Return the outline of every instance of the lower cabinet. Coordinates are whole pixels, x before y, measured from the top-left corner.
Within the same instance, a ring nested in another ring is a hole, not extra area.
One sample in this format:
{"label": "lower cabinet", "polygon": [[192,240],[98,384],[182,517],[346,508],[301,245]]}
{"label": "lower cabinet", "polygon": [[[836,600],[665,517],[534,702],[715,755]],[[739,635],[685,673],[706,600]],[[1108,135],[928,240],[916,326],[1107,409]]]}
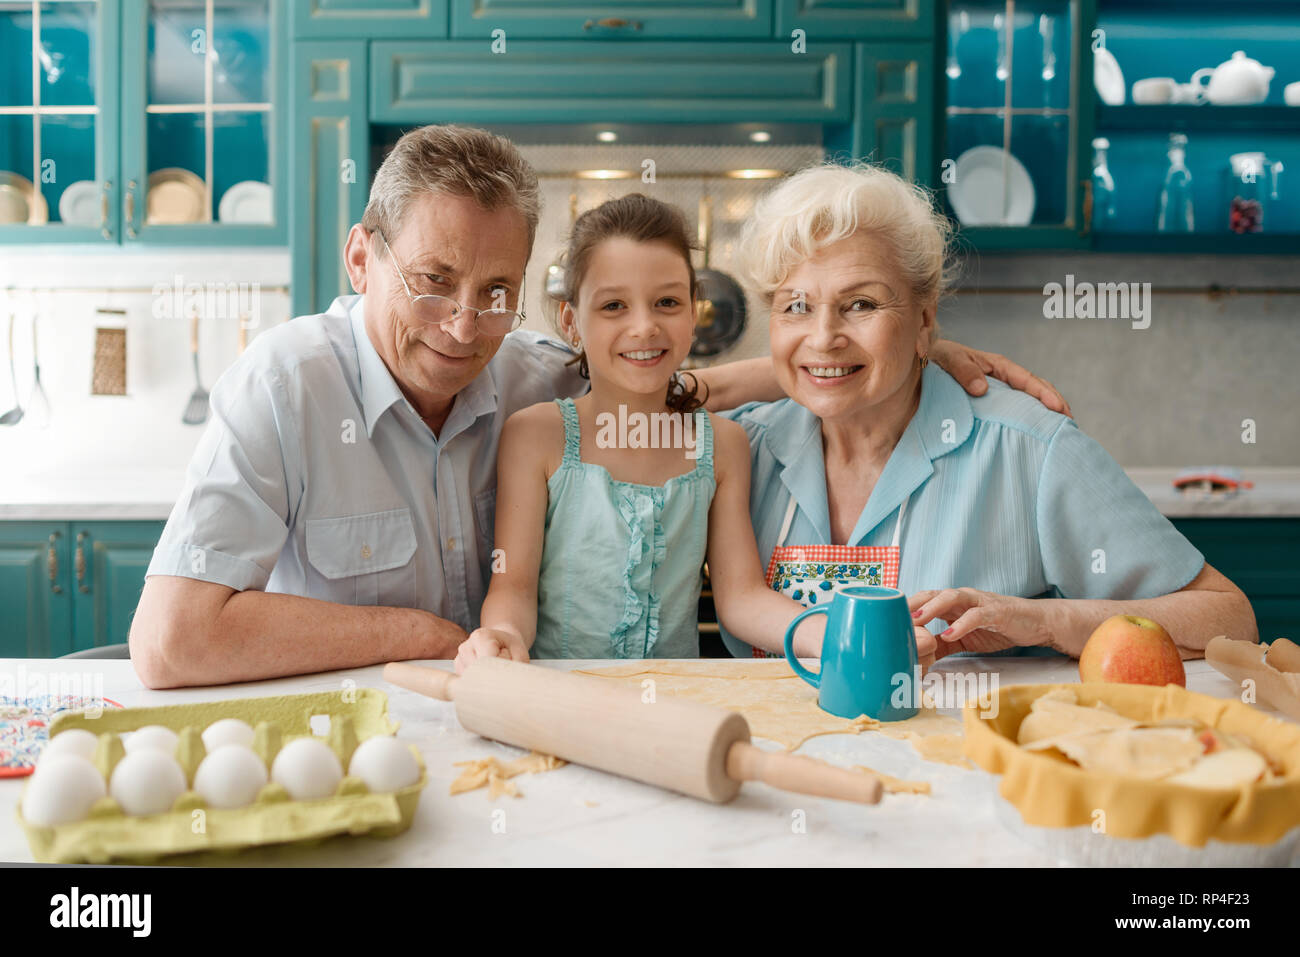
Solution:
{"label": "lower cabinet", "polygon": [[57,657],[75,651],[126,641],[152,553],[164,522],[0,522],[0,653],[0,657]]}
{"label": "lower cabinet", "polygon": [[1300,642],[1300,518],[1187,518],[1173,520],[1175,527],[1202,552],[1207,562],[1230,579],[1246,593],[1255,611],[1260,640],[1267,643],[1281,636]]}

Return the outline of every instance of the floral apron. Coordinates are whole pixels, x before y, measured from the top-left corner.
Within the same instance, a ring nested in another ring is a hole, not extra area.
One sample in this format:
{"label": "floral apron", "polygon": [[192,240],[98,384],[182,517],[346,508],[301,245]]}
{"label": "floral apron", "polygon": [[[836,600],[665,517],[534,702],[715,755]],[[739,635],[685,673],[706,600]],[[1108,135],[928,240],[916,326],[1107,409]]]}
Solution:
{"label": "floral apron", "polygon": [[[901,556],[900,535],[910,496],[902,502],[891,545],[887,546],[813,545],[785,545],[797,508],[797,501],[791,497],[775,547],[770,558],[765,578],[767,586],[808,608],[829,601],[836,592],[845,587],[872,585],[897,588]],[[754,648],[753,657],[762,658],[783,656]]]}

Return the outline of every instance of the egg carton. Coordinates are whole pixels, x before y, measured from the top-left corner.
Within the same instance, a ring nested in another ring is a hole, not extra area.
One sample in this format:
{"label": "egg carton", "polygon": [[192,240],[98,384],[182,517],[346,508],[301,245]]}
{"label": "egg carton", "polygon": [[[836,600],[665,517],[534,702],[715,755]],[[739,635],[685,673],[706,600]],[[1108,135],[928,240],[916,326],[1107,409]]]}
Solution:
{"label": "egg carton", "polygon": [[[99,736],[93,762],[107,781],[125,752],[120,735],[151,725],[167,727],[179,735],[175,756],[186,776],[187,790],[164,813],[129,817],[110,795],[97,800],[86,819],[55,826],[39,826],[23,819],[21,800],[16,813],[35,860],[45,863],[146,863],[171,855],[210,852],[232,852],[256,846],[292,843],[312,843],[340,834],[393,837],[409,829],[428,774],[417,747],[410,746],[420,771],[418,782],[390,793],[372,793],[361,779],[346,774],[332,796],[316,800],[293,800],[283,786],[273,781],[261,788],[252,804],[234,809],[212,808],[193,788],[195,771],[205,755],[201,732],[215,721],[235,717],[256,729],[252,747],[269,768],[282,747],[297,738],[313,737],[329,745],[345,770],[357,745],[375,735],[394,735],[398,726],[387,718],[387,695],[375,689],[352,689],[345,691],[226,700],[181,705],[124,709],[90,714],[74,711],[61,713],[50,728],[51,740],[70,729],[81,728]],[[328,717],[328,734],[315,734],[312,724]]]}

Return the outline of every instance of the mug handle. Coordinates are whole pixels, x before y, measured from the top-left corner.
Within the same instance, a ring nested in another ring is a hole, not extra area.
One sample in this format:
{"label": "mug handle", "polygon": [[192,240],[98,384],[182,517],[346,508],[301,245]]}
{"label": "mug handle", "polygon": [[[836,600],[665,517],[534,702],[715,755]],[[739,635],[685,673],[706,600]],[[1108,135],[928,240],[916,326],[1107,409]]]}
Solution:
{"label": "mug handle", "polygon": [[829,614],[830,607],[825,605],[808,608],[799,614],[790,624],[785,632],[783,645],[786,659],[796,674],[815,688],[820,688],[820,674],[812,673],[802,666],[794,654],[793,645],[794,632],[799,623],[808,616],[818,613]]}
{"label": "mug handle", "polygon": [[1209,67],[1196,70],[1191,77],[1190,84],[1197,88],[1194,92],[1194,102],[1199,103],[1204,101],[1208,87],[1208,83],[1201,83],[1201,78],[1206,78],[1207,80],[1213,76],[1215,69]]}

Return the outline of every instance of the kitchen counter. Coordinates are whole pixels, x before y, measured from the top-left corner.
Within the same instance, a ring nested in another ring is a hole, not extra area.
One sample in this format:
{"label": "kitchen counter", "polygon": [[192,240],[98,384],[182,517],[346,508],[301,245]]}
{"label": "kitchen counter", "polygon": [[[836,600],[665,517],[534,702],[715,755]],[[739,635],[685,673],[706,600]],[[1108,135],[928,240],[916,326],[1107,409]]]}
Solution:
{"label": "kitchen counter", "polygon": [[[993,775],[920,760],[909,743],[876,734],[822,736],[805,743],[798,752],[843,765],[862,764],[899,777],[932,782],[932,795],[886,795],[878,806],[868,807],[792,794],[749,782],[729,805],[712,804],[576,765],[514,779],[523,797],[489,800],[485,789],[450,797],[448,785],[459,774],[453,763],[494,755],[507,759],[523,752],[476,736],[459,726],[453,706],[386,684],[375,667],[221,687],[161,692],[143,688],[127,661],[0,659],[0,675],[11,675],[16,687],[29,687],[32,676],[72,670],[102,684],[102,695],[127,707],[334,690],[350,682],[387,691],[391,716],[400,723],[399,737],[420,746],[430,775],[411,830],[391,840],[339,837],[311,847],[267,847],[202,862],[216,866],[396,866],[641,865],[723,866],[746,865],[843,866],[1055,866],[1060,862],[1006,830],[994,816]],[[935,669],[998,672],[1003,684],[1078,680],[1075,662],[1050,659],[969,659],[941,661]],[[14,813],[25,779],[0,779],[0,862],[29,862],[31,855]],[[1203,661],[1186,662],[1189,689],[1226,698],[1235,696],[1238,688]],[[577,668],[608,662],[543,662],[550,667]],[[804,812],[802,833],[791,825],[796,811]]]}
{"label": "kitchen counter", "polygon": [[[71,479],[66,474],[0,477],[0,520],[32,521],[129,520],[166,520],[183,486],[186,466],[182,462],[173,468],[154,470],[85,472]],[[1300,468],[1256,468],[1243,470],[1245,477],[1255,482],[1254,488],[1224,499],[1212,501],[1186,499],[1170,485],[1178,469],[1172,468],[1133,468],[1125,471],[1167,517],[1300,517]]]}

